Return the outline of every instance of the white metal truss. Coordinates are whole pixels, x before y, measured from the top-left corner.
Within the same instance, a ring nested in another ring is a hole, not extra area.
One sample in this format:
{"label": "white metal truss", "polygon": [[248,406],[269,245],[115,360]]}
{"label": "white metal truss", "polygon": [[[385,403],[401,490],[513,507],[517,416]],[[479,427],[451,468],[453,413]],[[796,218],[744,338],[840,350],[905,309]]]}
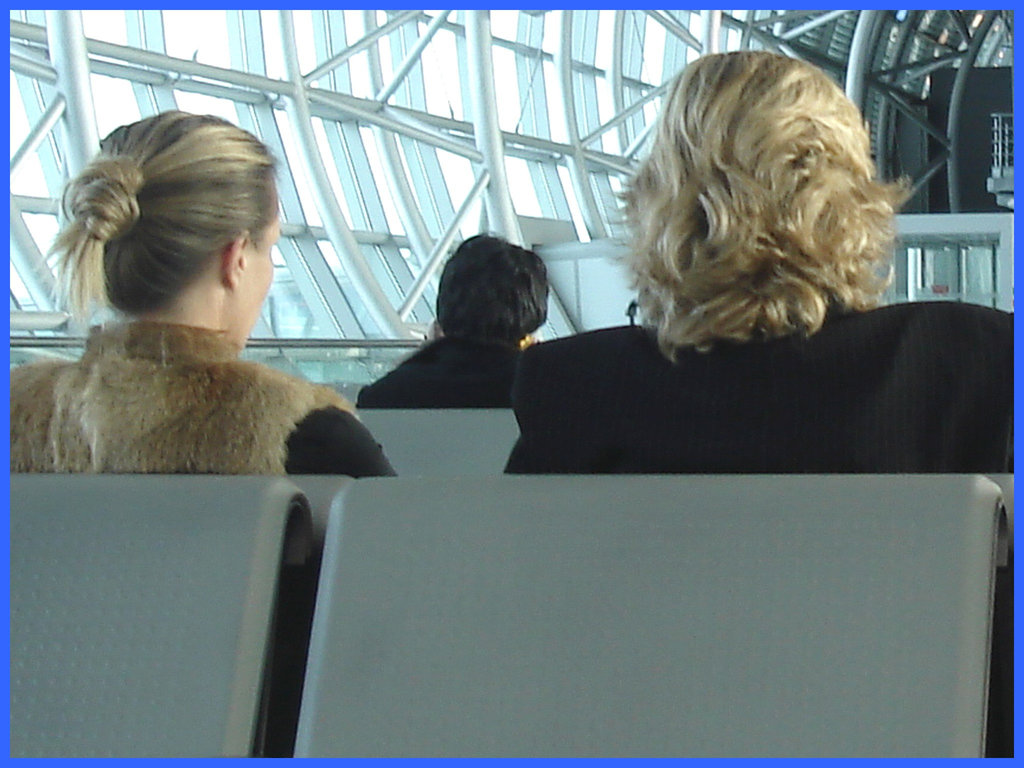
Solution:
{"label": "white metal truss", "polygon": [[[54,276],[46,254],[56,226],[56,202],[65,178],[90,158],[111,116],[107,93],[116,85],[134,119],[173,108],[216,110],[262,138],[281,160],[282,239],[275,252],[276,280],[256,335],[333,338],[407,338],[421,332],[432,318],[438,271],[458,240],[485,229],[524,243],[530,220],[561,222],[565,235],[582,240],[622,236],[618,193],[645,146],[667,84],[685,65],[704,52],[767,47],[807,59],[829,71],[865,110],[882,172],[897,167],[891,159],[895,126],[910,121],[940,144],[940,155],[912,173],[918,186],[943,170],[956,181],[956,114],[971,65],[991,65],[1012,42],[1012,11],[717,11],[661,10],[485,11],[205,11],[196,16],[194,56],[172,32],[171,11],[11,11],[12,133],[11,180],[11,310],[51,311]],[[931,126],[920,107],[928,99],[928,75],[940,67],[959,68],[948,124]],[[574,330],[556,297],[549,330],[555,336]],[[88,26],[95,13],[106,13],[118,32]],[[213,56],[200,42],[208,27],[221,36]]]}

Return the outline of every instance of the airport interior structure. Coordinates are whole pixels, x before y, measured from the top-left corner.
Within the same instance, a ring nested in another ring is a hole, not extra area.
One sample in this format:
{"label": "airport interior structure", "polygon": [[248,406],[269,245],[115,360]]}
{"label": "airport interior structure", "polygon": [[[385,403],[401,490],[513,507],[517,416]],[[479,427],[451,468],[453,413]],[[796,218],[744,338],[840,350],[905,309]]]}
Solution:
{"label": "airport interior structure", "polygon": [[[360,416],[387,453],[399,478],[11,475],[11,756],[19,756],[812,757],[1013,755],[1012,662],[1009,693],[992,682],[992,657],[1012,651],[1012,474],[825,476],[502,477],[519,428],[510,409],[402,412],[384,409]],[[440,272],[460,241],[482,232],[537,251],[551,283],[541,342],[630,323],[635,290],[621,260],[629,248],[621,194],[650,146],[669,85],[705,53],[769,49],[825,70],[863,114],[880,178],[906,180],[886,304],[941,300],[1014,311],[1013,10],[10,10],[10,370],[39,361],[80,359],[90,326],[117,318],[106,309],[81,319],[60,301],[53,242],[62,224],[61,192],[115,128],[170,109],[218,116],[256,135],[276,156],[281,238],[272,249],[273,281],[242,357],[337,391],[349,401],[420,347],[432,331]]]}

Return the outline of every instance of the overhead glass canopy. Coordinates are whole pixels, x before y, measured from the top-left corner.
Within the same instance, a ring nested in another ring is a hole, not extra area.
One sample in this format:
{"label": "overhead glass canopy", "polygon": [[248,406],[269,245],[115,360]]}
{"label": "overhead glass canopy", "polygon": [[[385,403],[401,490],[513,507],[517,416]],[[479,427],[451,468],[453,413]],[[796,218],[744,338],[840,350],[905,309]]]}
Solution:
{"label": "overhead glass canopy", "polygon": [[[872,124],[880,166],[889,169],[891,121],[915,121],[955,152],[945,126],[931,126],[913,105],[928,98],[929,74],[938,68],[1008,65],[1012,58],[1012,11],[374,11],[94,11],[11,11],[11,312],[59,312],[52,299],[53,271],[46,254],[57,228],[57,200],[65,180],[95,153],[98,139],[119,125],[171,108],[220,115],[263,138],[281,160],[282,237],[274,252],[275,280],[254,336],[273,338],[412,338],[432,320],[438,270],[459,240],[488,230],[529,245],[622,236],[617,194],[642,152],[668,80],[704,51],[770,47],[824,66],[863,107]],[[556,296],[545,336],[574,331]],[[945,166],[942,162],[910,171],[920,183]]]}

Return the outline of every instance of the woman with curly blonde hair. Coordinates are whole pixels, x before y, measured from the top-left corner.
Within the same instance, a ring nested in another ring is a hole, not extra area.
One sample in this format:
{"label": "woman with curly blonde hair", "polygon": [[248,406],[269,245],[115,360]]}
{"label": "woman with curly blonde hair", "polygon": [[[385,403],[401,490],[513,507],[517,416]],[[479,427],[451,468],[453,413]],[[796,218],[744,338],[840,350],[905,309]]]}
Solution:
{"label": "woman with curly blonde hair", "polygon": [[988,308],[947,302],[878,306],[889,278],[896,210],[905,197],[904,185],[877,181],[866,126],[857,108],[825,73],[802,61],[759,50],[705,56],[689,64],[673,84],[664,103],[650,153],[625,189],[625,217],[632,235],[625,264],[633,280],[644,325],[596,331],[535,346],[523,353],[512,398],[522,433],[506,466],[509,472],[1001,472],[1009,470],[1012,414],[1012,315]]}
{"label": "woman with curly blonde hair", "polygon": [[877,182],[870,156],[869,135],[856,108],[824,73],[800,61],[759,51],[707,57],[686,70],[666,99],[653,150],[627,188],[625,213],[634,235],[629,261],[641,308],[668,356],[679,347],[707,348],[720,339],[742,342],[820,330],[829,306],[861,311],[875,307],[887,283],[894,231],[894,212],[904,197],[901,185]]}

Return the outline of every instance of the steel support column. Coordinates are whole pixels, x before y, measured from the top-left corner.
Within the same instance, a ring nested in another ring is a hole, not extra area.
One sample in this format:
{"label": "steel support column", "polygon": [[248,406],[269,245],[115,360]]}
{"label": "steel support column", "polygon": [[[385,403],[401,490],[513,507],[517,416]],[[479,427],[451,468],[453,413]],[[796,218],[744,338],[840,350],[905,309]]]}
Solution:
{"label": "steel support column", "polygon": [[[609,79],[612,94],[613,108],[616,114],[622,113],[625,106],[623,77],[624,55],[624,46],[626,10],[615,10],[613,18],[613,46],[611,56]],[[629,143],[628,127],[624,124],[619,124],[618,129],[619,147],[626,147]]]}
{"label": "steel support column", "polygon": [[600,215],[588,174],[583,148],[581,143],[575,105],[572,78],[572,21],[573,11],[564,9],[561,13],[561,30],[560,41],[555,53],[555,62],[564,110],[568,142],[572,153],[568,155],[570,175],[590,237],[596,239],[607,237],[606,229]]}
{"label": "steel support column", "polygon": [[961,205],[959,164],[960,150],[960,117],[965,89],[970,72],[973,68],[982,44],[1000,11],[989,10],[984,12],[983,18],[971,37],[965,57],[961,61],[951,90],[950,103],[947,122],[947,134],[949,141],[949,153],[947,163],[947,181],[949,209],[951,213],[960,213]]}
{"label": "steel support column", "polygon": [[[876,161],[879,172],[886,178],[895,178],[898,174],[896,158],[896,141],[897,119],[889,99],[884,99],[879,107],[876,135],[878,139],[875,149]],[[898,26],[892,46],[894,53],[892,61],[905,62],[908,55],[908,48],[913,38],[921,11],[909,11],[908,16]],[[899,66],[888,69],[888,83],[896,87],[900,82]]]}
{"label": "steel support column", "polygon": [[580,139],[581,146],[586,146],[594,142],[611,129],[622,124],[648,103],[666,92],[673,83],[673,79],[669,79],[632,103],[629,107],[618,111],[615,116],[584,137]]}
{"label": "steel support column", "polygon": [[851,43],[845,80],[845,93],[864,113],[867,84],[867,78],[883,12],[874,10],[860,10]]}
{"label": "steel support column", "polygon": [[626,159],[632,159],[639,151],[654,130],[657,124],[657,119],[649,122],[633,141],[625,150],[622,156]]}
{"label": "steel support column", "polygon": [[40,61],[36,57],[21,50],[12,43],[10,47],[10,71],[50,84],[56,83],[57,77],[56,71],[49,62]]}
{"label": "steel support column", "polygon": [[822,14],[822,15],[791,28],[780,35],[780,39],[785,40],[793,40],[815,29],[824,24],[828,23],[837,19],[850,11],[846,10],[834,10]]}
{"label": "steel support column", "polygon": [[385,104],[391,96],[419,60],[423,51],[430,42],[438,30],[445,22],[452,10],[445,10],[440,12],[429,25],[414,47],[407,53],[403,61],[394,73],[391,82],[377,92],[375,99]]}
{"label": "steel support column", "polygon": [[478,177],[462,205],[445,231],[435,244],[421,271],[399,309],[399,314],[404,320],[409,315],[434,275],[442,265],[463,221],[468,214],[473,204],[477,202],[487,187],[489,173],[485,168]]}
{"label": "steel support column", "polygon": [[661,10],[645,10],[644,13],[662,25],[668,33],[672,34],[688,46],[699,51],[701,48],[701,41],[699,40],[676,20],[665,11]]}
{"label": "steel support column", "polygon": [[467,10],[465,24],[470,76],[469,90],[474,114],[473,126],[476,144],[484,159],[484,165],[490,176],[485,201],[490,228],[514,243],[522,245],[523,239],[518,219],[509,190],[504,161],[504,148],[498,118],[494,84],[489,10]]}
{"label": "steel support column", "polygon": [[11,261],[18,275],[38,309],[45,311],[51,311],[55,309],[54,301],[55,287],[54,277],[26,225],[19,207],[13,195],[10,197],[10,255]]}
{"label": "steel support column", "polygon": [[284,60],[287,75],[292,85],[292,92],[286,99],[286,107],[292,122],[302,158],[311,182],[312,191],[331,241],[365,307],[381,330],[401,338],[410,336],[411,332],[400,318],[383,292],[366,262],[335,198],[313,131],[307,95],[295,45],[294,23],[291,10],[279,11]]}
{"label": "steel support column", "polygon": [[701,15],[703,24],[702,37],[702,54],[708,54],[719,53],[720,49],[722,20],[722,10],[702,10]]}
{"label": "steel support column", "polygon": [[[268,98],[285,97],[293,90],[293,83],[267,77],[99,41],[89,41],[88,50],[94,56],[116,59],[128,65],[123,68],[111,62],[96,60],[94,70],[142,83],[159,84],[170,72],[181,76],[174,87],[247,103],[264,103]],[[384,128],[464,157],[475,163],[482,162],[483,157],[472,141],[461,138],[473,132],[472,123],[402,107],[382,106],[376,101],[312,87],[306,90],[312,115],[333,120],[351,119]],[[536,151],[556,157],[571,155],[572,149],[569,145],[538,137],[502,132],[502,141],[509,149],[508,153]],[[615,156],[590,150],[586,155],[591,163],[618,173],[629,173],[629,165]],[[45,42],[45,31],[32,25],[11,21],[12,34],[33,42]],[[54,73],[49,71],[51,79],[55,79]]]}
{"label": "steel support column", "polygon": [[358,41],[344,50],[339,52],[303,77],[304,84],[309,85],[338,67],[353,56],[375,44],[378,39],[393,31],[409,21],[419,18],[424,13],[420,10],[409,10],[393,18],[383,25],[374,29]]}
{"label": "steel support column", "polygon": [[[396,136],[386,132],[378,126],[374,126],[373,132],[396,207],[411,245],[415,260],[420,264],[425,263],[431,250],[431,236],[419,211],[416,199],[403,168],[401,154]],[[376,98],[383,106],[416,61],[416,57],[408,56],[403,66],[401,76],[396,75],[389,86],[384,87],[378,49],[372,46],[368,51],[372,87],[378,92]],[[376,11],[364,11],[364,22],[367,29],[372,27]]]}
{"label": "steel support column", "polygon": [[47,39],[50,58],[57,73],[57,89],[67,102],[62,119],[65,129],[66,165],[69,177],[76,175],[92,160],[99,148],[99,139],[91,90],[89,61],[80,11],[58,10],[46,11]]}
{"label": "steel support column", "polygon": [[23,142],[15,152],[10,162],[10,175],[14,176],[23,161],[37,149],[64,113],[66,103],[63,96],[57,95]]}

